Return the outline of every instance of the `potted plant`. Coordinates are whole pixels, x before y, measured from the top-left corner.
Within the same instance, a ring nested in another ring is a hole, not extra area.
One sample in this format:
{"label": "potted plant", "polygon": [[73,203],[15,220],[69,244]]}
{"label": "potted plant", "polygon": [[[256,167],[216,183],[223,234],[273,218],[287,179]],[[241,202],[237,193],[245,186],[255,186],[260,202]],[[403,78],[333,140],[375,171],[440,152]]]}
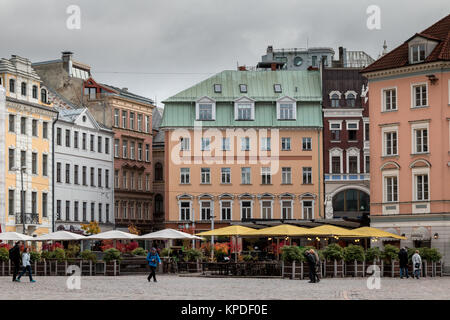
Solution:
{"label": "potted plant", "polygon": [[120,264],[121,259],[122,261],[121,253],[118,249],[112,248],[105,250],[104,253],[103,260],[105,261],[106,265],[105,275],[116,275],[117,273],[117,264]]}
{"label": "potted plant", "polygon": [[135,256],[146,256],[148,252],[144,248],[140,247],[138,247],[131,251],[131,253]]}

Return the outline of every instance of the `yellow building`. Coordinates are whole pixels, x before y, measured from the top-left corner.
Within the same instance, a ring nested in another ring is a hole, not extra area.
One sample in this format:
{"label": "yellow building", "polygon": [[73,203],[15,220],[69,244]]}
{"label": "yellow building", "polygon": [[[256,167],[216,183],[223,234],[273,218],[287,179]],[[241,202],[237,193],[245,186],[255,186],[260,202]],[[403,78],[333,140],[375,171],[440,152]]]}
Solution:
{"label": "yellow building", "polygon": [[[3,130],[1,148],[3,152],[2,157],[5,162],[2,166],[1,179],[2,200],[0,204],[0,226],[2,232],[13,231],[23,233],[25,227],[25,233],[31,235],[52,232],[52,158],[52,125],[57,116],[57,112],[48,101],[48,93],[28,59],[13,55],[10,59],[0,59],[0,68],[0,96],[1,130]],[[23,198],[20,194],[23,189]]]}

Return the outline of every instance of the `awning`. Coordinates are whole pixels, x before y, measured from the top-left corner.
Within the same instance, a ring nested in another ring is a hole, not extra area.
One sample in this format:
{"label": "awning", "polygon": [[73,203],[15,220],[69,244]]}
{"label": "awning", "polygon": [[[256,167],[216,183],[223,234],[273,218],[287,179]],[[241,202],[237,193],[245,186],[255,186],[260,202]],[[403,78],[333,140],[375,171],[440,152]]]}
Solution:
{"label": "awning", "polygon": [[138,238],[140,240],[161,240],[180,239],[189,239],[202,240],[202,238],[194,235],[173,229],[167,228],[168,229],[161,230],[143,235]]}
{"label": "awning", "polygon": [[307,234],[313,236],[328,236],[349,237],[367,237],[367,236],[354,230],[350,230],[330,225],[321,225],[323,226],[316,227],[309,229]]}
{"label": "awning", "polygon": [[15,232],[3,232],[5,233],[0,233],[0,241],[31,241],[36,239],[30,236]]}
{"label": "awning", "polygon": [[412,240],[431,240],[431,235],[428,229],[424,227],[420,227],[412,231],[410,238]]}
{"label": "awning", "polygon": [[406,240],[408,238],[400,236],[397,234],[392,233],[375,228],[371,227],[362,227],[360,228],[354,229],[354,231],[357,231],[371,237],[382,238],[389,238]]}
{"label": "awning", "polygon": [[58,231],[51,233],[42,235],[35,238],[34,239],[34,240],[39,241],[64,241],[81,240],[86,239],[86,237],[82,235],[66,231]]}
{"label": "awning", "polygon": [[308,229],[286,224],[282,224],[282,225],[275,226],[252,231],[247,233],[246,236],[299,236],[303,236],[308,234]]}
{"label": "awning", "polygon": [[197,236],[234,236],[245,235],[255,230],[256,229],[253,229],[238,225],[233,225],[226,227],[212,230],[204,232],[197,234]]}

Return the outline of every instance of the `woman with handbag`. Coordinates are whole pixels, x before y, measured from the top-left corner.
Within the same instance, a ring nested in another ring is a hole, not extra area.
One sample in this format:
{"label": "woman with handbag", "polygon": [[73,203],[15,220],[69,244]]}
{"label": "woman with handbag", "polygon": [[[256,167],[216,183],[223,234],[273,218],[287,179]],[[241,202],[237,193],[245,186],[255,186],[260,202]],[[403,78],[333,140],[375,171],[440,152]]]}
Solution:
{"label": "woman with handbag", "polygon": [[420,278],[421,269],[422,261],[418,250],[416,250],[414,255],[412,257],[413,271],[414,276],[418,279]]}

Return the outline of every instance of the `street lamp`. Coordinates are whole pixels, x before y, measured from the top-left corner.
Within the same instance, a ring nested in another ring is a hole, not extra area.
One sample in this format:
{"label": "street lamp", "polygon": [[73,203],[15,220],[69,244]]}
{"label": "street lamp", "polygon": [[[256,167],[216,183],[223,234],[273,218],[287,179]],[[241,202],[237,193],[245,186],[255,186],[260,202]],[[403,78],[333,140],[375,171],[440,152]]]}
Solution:
{"label": "street lamp", "polygon": [[26,234],[25,225],[25,216],[24,212],[25,208],[25,204],[24,199],[25,201],[24,193],[23,174],[24,170],[25,172],[27,168],[26,166],[22,166],[20,169],[15,167],[11,169],[13,170],[11,171],[20,171],[21,175],[21,215],[23,227],[23,234]]}
{"label": "street lamp", "polygon": [[[211,238],[211,258],[215,257],[214,256],[214,235],[212,235]],[[214,220],[215,216],[213,215],[210,216],[211,220],[211,230],[214,230]]]}

